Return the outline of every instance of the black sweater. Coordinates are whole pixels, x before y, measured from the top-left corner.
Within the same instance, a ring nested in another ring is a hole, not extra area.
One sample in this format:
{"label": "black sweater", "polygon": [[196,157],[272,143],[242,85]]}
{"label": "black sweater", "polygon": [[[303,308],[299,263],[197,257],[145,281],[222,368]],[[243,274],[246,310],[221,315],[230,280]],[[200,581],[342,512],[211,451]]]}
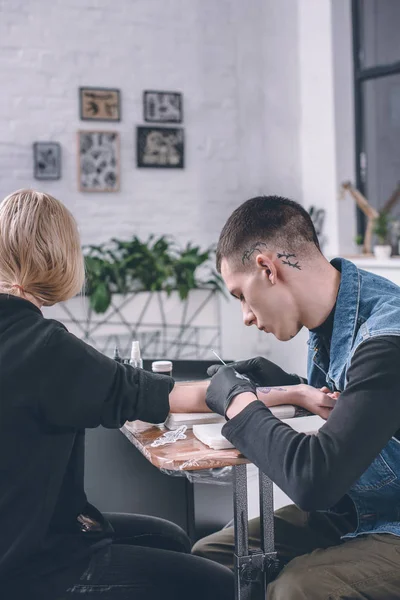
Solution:
{"label": "black sweater", "polygon": [[[396,336],[383,336],[370,339],[361,344],[354,354],[347,375],[348,381],[327,421],[316,436],[298,433],[272,415],[271,411],[261,401],[254,401],[224,426],[223,433],[240,451],[266,474],[300,507],[307,511],[328,509],[337,504],[361,475],[393,436],[400,439],[400,338]],[[327,336],[327,351],[329,348],[329,336]]]}
{"label": "black sweater", "polygon": [[[30,302],[12,296],[0,295],[0,589],[6,582],[45,576],[88,557],[96,548],[110,541],[111,528],[98,511],[87,502],[83,486],[84,468],[84,428],[101,426],[118,429],[126,420],[138,419],[158,423],[165,419],[169,410],[169,393],[173,386],[173,379],[119,364],[106,357],[71,334],[57,321],[45,319],[39,309]],[[83,531],[79,515],[89,516],[97,522],[91,531]]]}

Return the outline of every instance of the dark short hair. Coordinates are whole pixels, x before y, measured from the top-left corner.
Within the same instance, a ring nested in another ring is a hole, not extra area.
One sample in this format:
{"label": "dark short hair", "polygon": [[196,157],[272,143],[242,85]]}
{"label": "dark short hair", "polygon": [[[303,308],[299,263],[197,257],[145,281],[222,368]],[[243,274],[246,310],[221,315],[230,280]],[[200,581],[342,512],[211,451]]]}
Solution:
{"label": "dark short hair", "polygon": [[307,211],[299,204],[286,198],[277,196],[260,196],[248,200],[238,207],[231,215],[222,229],[217,246],[216,257],[216,265],[219,273],[221,269],[221,262],[223,258],[234,259],[239,257],[243,267],[246,261],[244,257],[250,246],[258,243],[263,244],[272,249],[279,249],[283,251],[298,251],[307,244],[313,244],[320,253],[320,248],[318,238],[311,218]]}

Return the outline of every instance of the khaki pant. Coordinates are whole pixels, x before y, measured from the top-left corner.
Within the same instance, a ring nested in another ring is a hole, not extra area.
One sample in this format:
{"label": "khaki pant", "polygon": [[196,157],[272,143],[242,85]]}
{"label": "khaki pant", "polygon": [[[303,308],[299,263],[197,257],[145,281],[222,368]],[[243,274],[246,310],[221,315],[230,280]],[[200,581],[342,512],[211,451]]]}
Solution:
{"label": "khaki pant", "polygon": [[[287,506],[275,512],[275,546],[282,563],[286,564],[276,579],[268,587],[267,600],[340,600],[344,599],[393,600],[400,599],[400,537],[389,534],[365,535],[352,539],[341,541],[340,536],[352,530],[351,524],[345,517],[323,513],[306,513],[294,506]],[[197,542],[192,551],[195,555],[208,558],[233,569],[234,537],[233,528],[227,528]],[[249,522],[249,539],[251,548],[259,548],[259,518]]]}

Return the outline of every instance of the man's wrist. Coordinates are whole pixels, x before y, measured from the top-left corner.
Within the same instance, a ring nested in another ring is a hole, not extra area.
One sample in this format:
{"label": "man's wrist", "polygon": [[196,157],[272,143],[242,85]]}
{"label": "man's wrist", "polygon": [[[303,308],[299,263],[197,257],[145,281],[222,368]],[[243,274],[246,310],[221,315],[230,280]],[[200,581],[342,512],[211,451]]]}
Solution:
{"label": "man's wrist", "polygon": [[304,384],[299,384],[295,387],[297,388],[296,392],[296,405],[297,405],[303,408],[308,409],[309,399],[307,392],[308,385],[303,383]]}
{"label": "man's wrist", "polygon": [[257,396],[251,392],[244,392],[238,394],[231,402],[226,412],[227,419],[232,419],[243,410],[252,402],[257,401]]}

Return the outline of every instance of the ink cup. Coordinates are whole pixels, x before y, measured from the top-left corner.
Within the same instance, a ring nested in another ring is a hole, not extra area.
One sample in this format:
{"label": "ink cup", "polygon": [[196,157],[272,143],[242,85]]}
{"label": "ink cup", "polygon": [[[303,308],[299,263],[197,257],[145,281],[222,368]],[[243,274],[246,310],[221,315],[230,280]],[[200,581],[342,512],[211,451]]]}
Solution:
{"label": "ink cup", "polygon": [[172,372],[173,364],[171,361],[165,360],[159,360],[161,361],[156,361],[152,362],[152,372],[157,373],[165,375],[172,376]]}

